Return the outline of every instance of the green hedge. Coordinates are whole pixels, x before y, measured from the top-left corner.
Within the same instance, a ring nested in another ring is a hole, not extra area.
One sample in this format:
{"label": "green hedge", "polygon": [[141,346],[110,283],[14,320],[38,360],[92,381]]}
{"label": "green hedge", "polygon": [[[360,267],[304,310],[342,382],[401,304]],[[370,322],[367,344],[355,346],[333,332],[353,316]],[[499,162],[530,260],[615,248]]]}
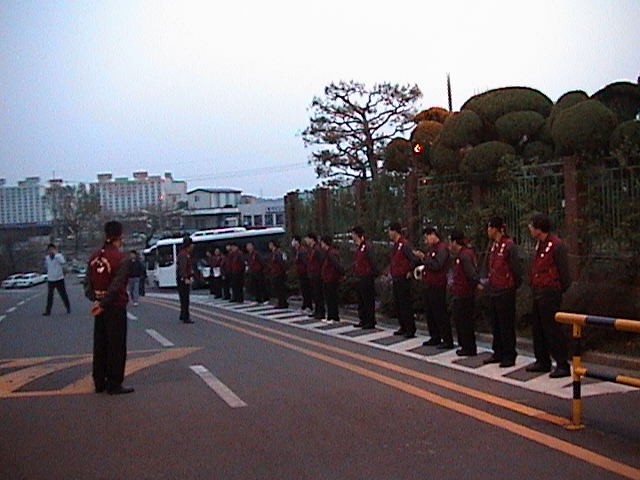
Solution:
{"label": "green hedge", "polygon": [[496,129],[500,139],[516,146],[525,134],[529,139],[533,139],[537,133],[545,123],[545,118],[539,113],[532,111],[519,111],[509,113],[502,116],[495,123]]}
{"label": "green hedge", "polygon": [[478,115],[472,110],[465,110],[455,113],[448,117],[444,124],[440,134],[439,143],[454,150],[465,147],[468,145],[476,145],[481,142],[482,125],[482,121]]}
{"label": "green hedge", "polygon": [[640,85],[628,82],[616,82],[608,85],[593,95],[592,99],[599,101],[616,114],[618,121],[622,122],[634,119],[637,114],[640,110]]}
{"label": "green hedge", "polygon": [[481,185],[495,183],[497,170],[500,165],[500,161],[505,155],[514,154],[515,150],[511,145],[497,141],[489,141],[476,146],[465,155],[460,164],[460,171],[469,182]]}
{"label": "green hedge", "polygon": [[442,174],[455,173],[459,171],[460,157],[458,152],[440,143],[436,143],[432,148],[430,154],[430,161],[431,165],[438,173]]}
{"label": "green hedge", "polygon": [[526,110],[530,111],[534,111],[546,118],[550,113],[553,103],[548,97],[539,91],[528,87],[507,87],[488,91],[470,98],[463,106],[461,110],[471,110],[477,113],[486,124],[493,124],[500,117],[510,112]]}
{"label": "green hedge", "polygon": [[410,165],[412,152],[411,147],[411,142],[403,138],[398,137],[391,140],[385,149],[384,156],[384,168],[389,171],[403,172],[404,173],[408,172]]}

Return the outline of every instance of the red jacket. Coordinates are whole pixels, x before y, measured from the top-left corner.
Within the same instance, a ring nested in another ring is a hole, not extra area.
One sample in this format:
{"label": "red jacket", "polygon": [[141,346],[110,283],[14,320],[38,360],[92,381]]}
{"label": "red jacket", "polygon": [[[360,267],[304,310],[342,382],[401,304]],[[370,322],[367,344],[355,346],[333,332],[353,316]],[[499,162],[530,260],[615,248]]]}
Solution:
{"label": "red jacket", "polygon": [[493,243],[490,250],[488,262],[489,267],[488,274],[489,283],[491,287],[497,290],[512,288],[516,286],[514,275],[509,265],[508,248],[513,242],[511,238],[507,237],[502,237],[500,241]]}
{"label": "red jacket", "polygon": [[271,254],[269,261],[269,272],[272,277],[275,277],[283,275],[286,273],[286,262],[283,253],[280,249],[275,249]]}
{"label": "red jacket", "polygon": [[449,251],[445,244],[440,240],[438,243],[430,247],[423,262],[425,267],[422,272],[422,280],[426,285],[436,287],[445,287],[447,284],[447,273],[448,267]]}
{"label": "red jacket", "polygon": [[318,243],[313,247],[308,249],[307,266],[307,272],[310,277],[316,277],[321,275],[321,271],[324,255]]}
{"label": "red jacket", "polygon": [[294,260],[296,272],[299,276],[307,275],[308,248],[301,246],[295,250],[295,255]]}
{"label": "red jacket", "polygon": [[253,251],[247,254],[247,262],[249,269],[252,273],[258,273],[262,272],[264,268],[262,259],[256,251]]}
{"label": "red jacket", "polygon": [[[108,308],[111,306],[126,307],[128,300],[127,288],[128,278],[128,266],[125,255],[114,246],[107,244],[101,249],[94,252],[89,259],[87,271],[88,275],[88,281],[84,291],[86,295],[91,301],[99,300],[103,308]],[[106,274],[98,274],[93,266],[98,262],[101,264]]]}
{"label": "red jacket", "polygon": [[244,263],[242,254],[239,250],[235,252],[228,252],[227,257],[225,264],[225,268],[226,272],[236,274],[244,272]]}
{"label": "red jacket", "polygon": [[412,269],[412,263],[410,259],[407,255],[406,250],[408,248],[408,244],[406,240],[401,237],[393,246],[391,251],[390,268],[390,273],[392,277],[405,277]]}
{"label": "red jacket", "polygon": [[367,241],[363,241],[356,249],[353,259],[353,274],[359,276],[364,276],[375,275],[375,268],[371,259],[371,246]]}
{"label": "red jacket", "polygon": [[560,274],[558,267],[556,264],[554,256],[561,242],[559,238],[554,235],[549,235],[545,241],[537,243],[535,252],[530,265],[529,278],[530,286],[535,289],[545,289],[562,290]]}
{"label": "red jacket", "polygon": [[343,275],[342,267],[340,266],[339,255],[338,250],[332,247],[327,250],[321,269],[321,278],[324,283],[328,283],[340,280]]}
{"label": "red jacket", "polygon": [[[452,282],[450,286],[450,292],[455,297],[474,297],[477,283],[477,261],[474,251],[468,247],[462,247],[457,256],[454,265],[452,276]],[[473,275],[470,279],[465,269],[465,264],[473,270]]]}

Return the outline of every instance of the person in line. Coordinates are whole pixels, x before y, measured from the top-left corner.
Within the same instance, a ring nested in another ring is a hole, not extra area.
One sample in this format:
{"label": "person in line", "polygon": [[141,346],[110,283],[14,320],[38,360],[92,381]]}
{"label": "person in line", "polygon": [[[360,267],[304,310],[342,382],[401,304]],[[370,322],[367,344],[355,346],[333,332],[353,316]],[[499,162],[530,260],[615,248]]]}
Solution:
{"label": "person in line", "polygon": [[222,298],[222,285],[223,281],[222,276],[222,267],[224,259],[220,249],[216,247],[209,259],[210,273],[210,293],[213,294],[215,299],[219,299]]}
{"label": "person in line", "polygon": [[359,323],[355,325],[364,329],[374,329],[376,324],[375,313],[375,278],[377,274],[377,270],[373,248],[371,242],[366,239],[363,227],[359,226],[354,226],[351,232],[352,238],[356,245],[356,249],[353,258],[352,273],[356,277],[357,285],[356,289],[358,296],[358,311]]}
{"label": "person in line", "polygon": [[247,261],[250,283],[252,287],[256,302],[260,304],[266,303],[268,299],[266,291],[265,276],[265,263],[261,255],[256,250],[253,242],[248,242],[245,247],[247,252]]}
{"label": "person in line", "polygon": [[54,289],[57,290],[68,313],[71,313],[70,304],[65,285],[63,266],[66,262],[64,256],[60,253],[58,253],[55,244],[51,243],[48,246],[48,252],[44,260],[44,267],[47,274],[47,286],[48,286],[46,307],[43,315],[48,317],[51,313],[53,301]]}
{"label": "person in line", "polygon": [[449,263],[449,251],[436,228],[428,225],[423,231],[423,239],[428,248],[427,253],[417,250],[413,251],[414,255],[422,261],[422,265],[418,268],[421,273],[421,278],[426,287],[425,300],[425,314],[430,335],[430,339],[424,342],[424,346],[434,346],[438,349],[447,350],[454,348],[451,326],[447,310],[446,299],[447,275]]}
{"label": "person in line", "polygon": [[321,320],[325,319],[325,303],[322,278],[321,277],[321,269],[324,259],[325,254],[319,245],[317,236],[313,232],[309,232],[305,238],[305,242],[308,248],[307,267],[307,271],[313,294],[313,301],[315,309],[313,313],[309,315],[316,319]]}
{"label": "person in line", "polygon": [[339,311],[339,306],[338,289],[340,281],[344,274],[344,270],[340,262],[340,256],[338,250],[334,247],[332,238],[329,236],[321,236],[320,246],[325,253],[321,269],[321,277],[323,284],[323,290],[326,303],[327,321],[332,322],[340,322]]}
{"label": "person in line", "polygon": [[286,282],[287,278],[286,271],[287,271],[286,256],[283,251],[279,248],[279,243],[273,239],[268,245],[271,254],[269,258],[269,269],[273,291],[277,300],[277,304],[275,308],[280,309],[284,309],[289,308]]}
{"label": "person in line", "polygon": [[143,278],[145,267],[139,259],[137,253],[134,249],[129,252],[129,260],[128,264],[129,268],[128,279],[128,286],[129,298],[132,302],[134,306],[138,306],[138,302],[140,290],[140,283],[142,276]]}
{"label": "person in line", "polygon": [[[530,372],[551,372],[549,376],[553,378],[560,378],[570,376],[567,341],[561,325],[555,321],[555,313],[560,310],[563,293],[567,291],[571,283],[567,250],[563,242],[555,235],[550,233],[551,223],[547,215],[540,213],[532,217],[528,227],[531,236],[536,242],[530,265],[529,276],[529,282],[533,295],[533,342],[536,361],[525,369]],[[556,361],[556,367],[551,371],[551,357]]]}
{"label": "person in line", "polygon": [[403,238],[401,231],[401,227],[399,223],[395,222],[388,227],[388,235],[393,244],[390,254],[390,262],[389,273],[392,278],[392,284],[394,304],[400,327],[393,335],[404,336],[407,338],[415,338],[416,328],[411,295],[409,278],[418,262],[412,251],[410,246],[407,241]]}
{"label": "person in line", "polygon": [[474,308],[475,294],[479,280],[479,276],[475,252],[469,247],[462,231],[453,230],[450,235],[450,249],[456,256],[454,263],[449,290],[452,298],[451,305],[451,316],[457,331],[459,349],[455,350],[458,356],[477,356],[477,348],[475,334]]}
{"label": "person in line", "polygon": [[176,273],[176,279],[181,309],[179,318],[183,323],[188,324],[195,323],[191,320],[189,308],[191,286],[193,275],[193,266],[191,257],[193,249],[193,244],[190,236],[185,236],[180,250],[177,256]]}
{"label": "person in line", "polygon": [[227,257],[227,268],[230,276],[231,298],[231,302],[238,303],[244,303],[244,278],[246,266],[244,257],[237,244],[233,242],[230,247],[230,251]]}
{"label": "person in line", "polygon": [[486,363],[498,363],[501,368],[513,367],[517,356],[515,327],[516,313],[516,291],[522,283],[522,271],[517,246],[507,234],[504,220],[498,216],[490,217],[487,227],[487,235],[490,241],[490,248],[484,265],[480,287],[486,291],[490,301],[490,311],[493,339],[492,344],[493,354],[482,362]]}
{"label": "person in line", "polygon": [[222,279],[222,287],[223,299],[229,301],[232,299],[231,292],[231,281],[232,275],[229,269],[229,261],[231,250],[231,244],[229,243],[225,245],[223,254],[223,258],[221,268],[223,278]]}
{"label": "person in line", "polygon": [[129,267],[126,257],[120,250],[122,242],[122,225],[116,221],[109,221],[104,226],[105,240],[102,248],[96,251],[90,256],[87,266],[87,278],[85,284],[85,296],[92,301],[91,313],[94,317],[93,367],[92,372],[96,394],[105,391],[110,394],[128,394],[134,391],[133,387],[123,385],[126,361],[127,315],[126,306],[128,301],[127,286]]}
{"label": "person in line", "polygon": [[299,281],[300,291],[303,301],[301,308],[302,313],[311,314],[313,311],[313,299],[312,290],[307,270],[308,254],[308,249],[302,242],[301,237],[297,235],[293,237],[291,244],[294,251],[294,262],[297,276]]}

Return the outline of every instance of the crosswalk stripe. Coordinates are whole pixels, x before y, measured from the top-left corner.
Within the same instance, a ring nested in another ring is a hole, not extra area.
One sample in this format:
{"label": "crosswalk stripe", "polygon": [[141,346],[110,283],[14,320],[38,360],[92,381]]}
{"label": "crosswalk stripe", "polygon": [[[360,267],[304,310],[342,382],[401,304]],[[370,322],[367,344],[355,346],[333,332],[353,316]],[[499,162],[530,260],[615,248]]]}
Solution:
{"label": "crosswalk stripe", "polygon": [[205,367],[201,365],[193,365],[189,368],[200,377],[210,388],[232,408],[238,408],[245,407],[248,405],[239,398],[236,394],[217,378]]}
{"label": "crosswalk stripe", "polygon": [[164,347],[173,347],[175,343],[173,343],[167,339],[155,330],[151,329],[146,329],[145,332],[157,341]]}

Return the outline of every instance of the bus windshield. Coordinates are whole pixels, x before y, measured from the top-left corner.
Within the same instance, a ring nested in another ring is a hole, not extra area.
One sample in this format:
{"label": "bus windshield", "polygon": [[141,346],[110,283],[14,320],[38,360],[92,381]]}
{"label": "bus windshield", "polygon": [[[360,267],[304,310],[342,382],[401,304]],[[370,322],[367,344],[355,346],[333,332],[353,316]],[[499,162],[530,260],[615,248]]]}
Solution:
{"label": "bus windshield", "polygon": [[166,267],[171,266],[174,262],[173,245],[164,245],[158,247],[157,251],[158,261],[158,267]]}

